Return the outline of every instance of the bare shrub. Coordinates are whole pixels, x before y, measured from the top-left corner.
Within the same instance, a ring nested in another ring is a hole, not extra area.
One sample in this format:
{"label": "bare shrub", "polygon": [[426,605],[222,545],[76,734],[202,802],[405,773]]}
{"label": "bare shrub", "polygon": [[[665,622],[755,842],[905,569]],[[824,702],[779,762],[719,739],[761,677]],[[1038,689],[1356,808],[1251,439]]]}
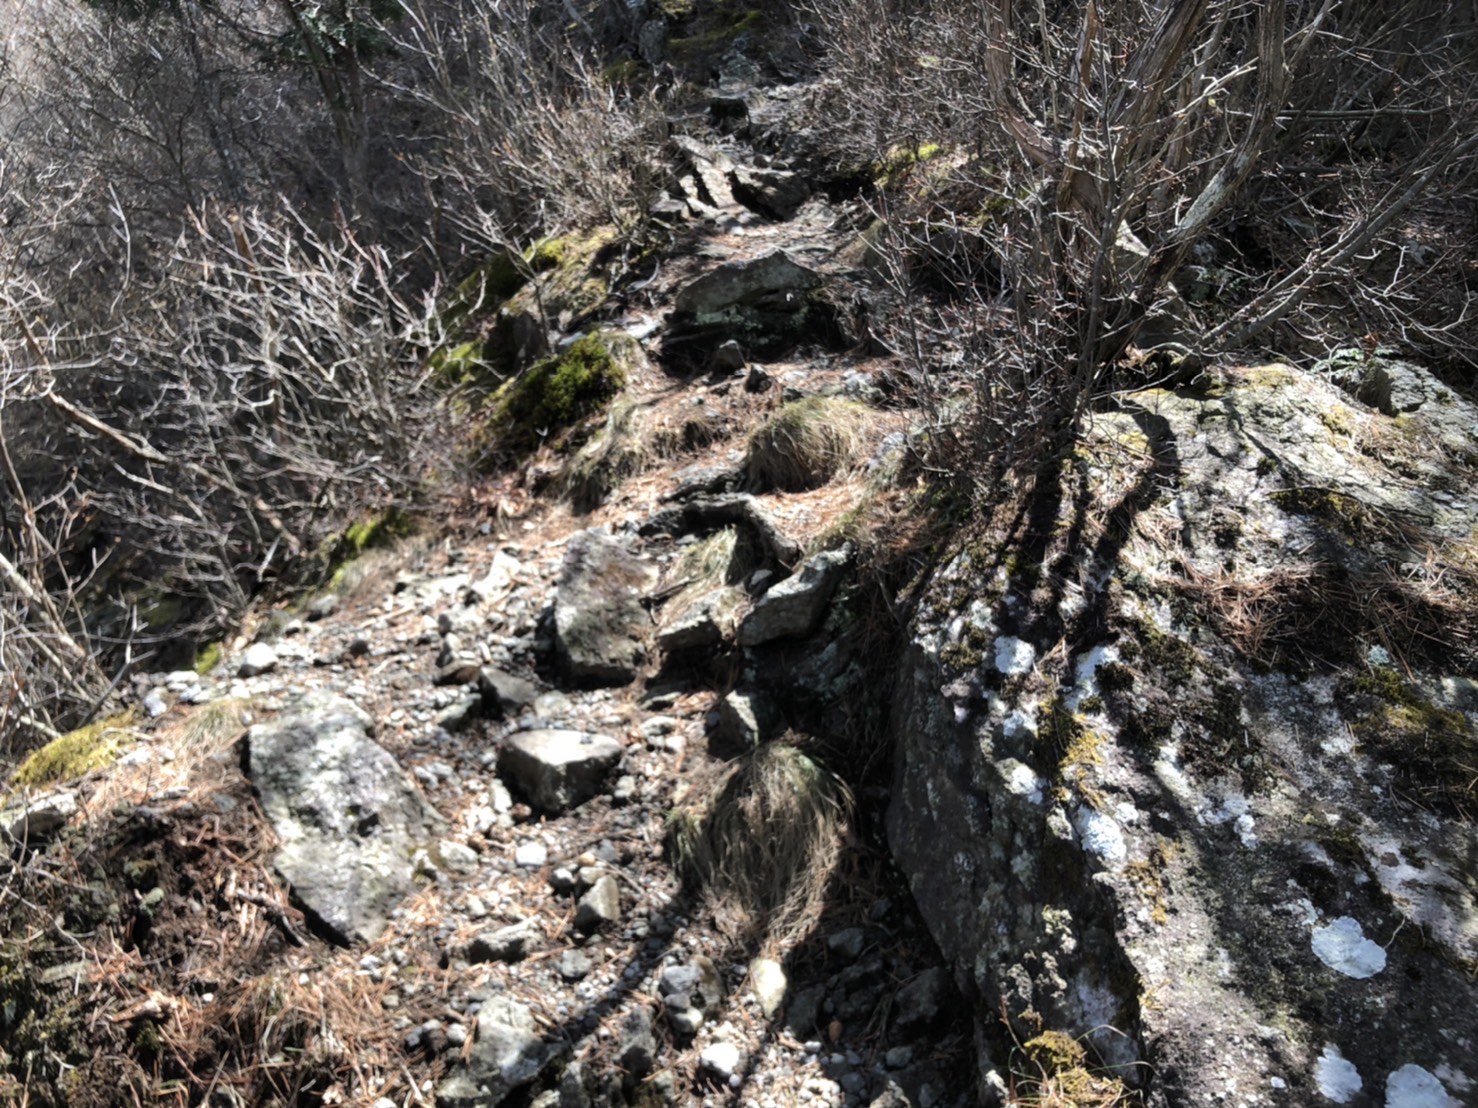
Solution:
{"label": "bare shrub", "polygon": [[[1417,20],[1362,2],[1240,4],[1208,0],[1166,5],[1129,0],[1062,6],[937,2],[915,6],[815,0],[831,53],[831,82],[817,109],[836,127],[838,155],[862,156],[879,183],[877,247],[901,295],[894,329],[940,419],[934,437],[941,467],[995,492],[1001,475],[1034,465],[1072,439],[1087,412],[1124,381],[1119,371],[1132,347],[1163,352],[1151,365],[1188,367],[1272,333],[1316,291],[1356,275],[1356,261],[1434,187],[1472,189],[1478,146],[1469,129],[1473,31],[1471,20],[1434,21],[1441,4],[1421,4]],[[1236,233],[1272,185],[1299,179],[1321,216],[1295,258],[1241,256]],[[1356,209],[1337,186],[1329,204],[1313,197],[1328,161],[1359,158],[1366,177],[1372,161],[1359,142],[1393,110],[1398,133],[1376,156],[1402,151],[1368,208]],[[1191,260],[1221,260],[1222,301],[1189,306],[1177,286]],[[1400,301],[1356,280],[1353,286],[1400,314]]]}

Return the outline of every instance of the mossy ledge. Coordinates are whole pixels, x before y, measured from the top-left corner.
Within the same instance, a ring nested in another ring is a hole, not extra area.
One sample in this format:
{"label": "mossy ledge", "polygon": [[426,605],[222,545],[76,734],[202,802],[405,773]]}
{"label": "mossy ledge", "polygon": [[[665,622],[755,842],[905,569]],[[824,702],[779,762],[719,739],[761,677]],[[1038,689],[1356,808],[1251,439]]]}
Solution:
{"label": "mossy ledge", "polygon": [[136,718],[131,712],[92,723],[63,735],[32,752],[15,770],[11,780],[15,786],[33,788],[74,780],[111,764],[123,753],[124,740]]}
{"label": "mossy ledge", "polygon": [[627,381],[626,360],[613,336],[597,332],[584,335],[560,355],[540,361],[501,388],[495,397],[491,429],[500,444],[521,452],[534,448],[554,432],[602,409],[624,389]]}

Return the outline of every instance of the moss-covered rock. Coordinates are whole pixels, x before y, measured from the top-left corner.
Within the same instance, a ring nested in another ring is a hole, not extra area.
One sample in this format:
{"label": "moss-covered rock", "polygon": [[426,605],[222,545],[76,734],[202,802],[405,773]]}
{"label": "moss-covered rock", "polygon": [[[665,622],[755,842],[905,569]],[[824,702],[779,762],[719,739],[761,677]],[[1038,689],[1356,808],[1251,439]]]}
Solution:
{"label": "moss-covered rock", "polygon": [[596,331],[581,338],[560,355],[540,361],[497,392],[490,426],[496,445],[522,452],[533,448],[555,433],[601,410],[627,386],[628,369],[639,354],[629,336]]}
{"label": "moss-covered rock", "polygon": [[34,751],[17,767],[12,776],[13,783],[18,786],[34,788],[77,779],[88,773],[112,764],[123,752],[132,737],[130,729],[135,719],[131,712],[98,721],[63,735]]}

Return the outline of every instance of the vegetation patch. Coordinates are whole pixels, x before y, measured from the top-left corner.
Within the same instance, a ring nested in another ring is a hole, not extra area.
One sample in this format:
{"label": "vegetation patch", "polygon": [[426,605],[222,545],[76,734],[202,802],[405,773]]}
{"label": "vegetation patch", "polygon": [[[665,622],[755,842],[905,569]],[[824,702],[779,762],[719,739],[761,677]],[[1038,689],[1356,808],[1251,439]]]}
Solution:
{"label": "vegetation patch", "polygon": [[867,432],[877,417],[864,403],[837,397],[811,397],[786,404],[751,435],[745,463],[751,483],[759,490],[799,491],[820,487],[857,462],[867,442]]}
{"label": "vegetation patch", "polygon": [[564,488],[574,510],[582,514],[592,511],[607,500],[623,481],[644,471],[662,451],[661,444],[643,419],[644,410],[636,403],[617,403],[612,408],[601,431],[573,456],[563,476]]}
{"label": "vegetation patch", "polygon": [[1061,1031],[1047,1030],[1024,1043],[1019,1048],[1021,1060],[1013,1069],[1013,1103],[1058,1106],[1062,1108],[1099,1108],[1126,1103],[1130,1092],[1121,1080],[1093,1070],[1088,1052],[1080,1041]]}
{"label": "vegetation patch", "polygon": [[1403,679],[1392,667],[1378,667],[1341,683],[1337,694],[1353,732],[1370,753],[1395,767],[1398,777],[1417,798],[1468,819],[1478,815],[1478,731],[1464,713],[1434,704],[1419,688]]}
{"label": "vegetation patch", "polygon": [[846,785],[790,742],[768,743],[743,758],[697,803],[676,808],[668,819],[671,851],[684,877],[716,899],[717,906],[756,938],[790,941],[810,930],[823,907],[830,882],[841,857],[842,841],[853,803]]}
{"label": "vegetation patch", "polygon": [[201,676],[205,676],[215,669],[221,662],[224,651],[223,644],[219,641],[213,641],[198,650],[193,667],[194,671]]}
{"label": "vegetation patch", "polygon": [[130,712],[98,721],[61,736],[32,752],[14,771],[12,781],[15,786],[34,788],[77,779],[88,773],[109,766],[122,754],[125,742],[131,738],[131,727],[135,720],[134,714]]}
{"label": "vegetation patch", "polygon": [[593,332],[576,341],[565,353],[539,362],[498,391],[491,425],[503,443],[517,450],[533,449],[553,432],[600,410],[626,386],[626,369],[613,350],[608,336]]}

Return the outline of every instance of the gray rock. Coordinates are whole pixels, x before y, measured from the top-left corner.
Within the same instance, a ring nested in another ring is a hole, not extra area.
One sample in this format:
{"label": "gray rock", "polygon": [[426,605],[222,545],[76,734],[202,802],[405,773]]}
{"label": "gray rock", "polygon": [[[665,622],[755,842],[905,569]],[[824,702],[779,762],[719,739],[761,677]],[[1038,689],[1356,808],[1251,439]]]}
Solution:
{"label": "gray rock", "polygon": [[327,593],[313,599],[307,606],[306,613],[309,622],[317,621],[333,616],[340,608],[340,597],[334,593]]}
{"label": "gray rock", "polygon": [[538,687],[531,682],[493,667],[485,667],[479,671],[477,682],[483,701],[484,709],[495,718],[513,718],[530,706],[539,695]]}
{"label": "gray rock", "polygon": [[479,863],[478,854],[467,845],[450,840],[443,840],[437,844],[437,856],[442,867],[450,872],[465,875],[473,873],[477,870]]}
{"label": "gray rock", "polygon": [[621,1020],[619,1061],[627,1076],[627,1084],[633,1084],[642,1080],[653,1070],[656,1061],[658,1046],[653,1029],[653,1023],[650,1011],[647,1007],[638,1005],[632,1008]]}
{"label": "gray rock", "polygon": [[480,695],[464,695],[436,714],[433,723],[452,735],[467,729],[474,722],[481,717],[485,702]]}
{"label": "gray rock", "polygon": [[157,689],[152,689],[142,699],[142,706],[147,716],[152,719],[157,718],[168,711],[168,703],[161,691]]}
{"label": "gray rock", "polygon": [[800,637],[810,634],[819,624],[833,593],[840,582],[851,559],[852,552],[849,545],[840,549],[821,553],[809,559],[798,573],[771,587],[757,602],[739,626],[738,639],[741,645],[752,647],[778,639]]}
{"label": "gray rock", "polygon": [[559,962],[559,973],[565,981],[572,982],[581,980],[590,974],[594,968],[594,962],[590,955],[578,949],[571,949],[564,952]]}
{"label": "gray rock", "polygon": [[269,644],[264,642],[252,643],[246,650],[238,666],[237,675],[243,678],[249,678],[270,673],[277,668],[279,661],[277,651]]}
{"label": "gray rock", "polygon": [[548,856],[547,846],[538,842],[528,842],[518,845],[515,849],[515,863],[519,868],[538,869],[546,864]]}
{"label": "gray rock", "polygon": [[578,901],[575,918],[575,926],[582,931],[592,931],[619,920],[621,911],[619,886],[615,878],[608,874],[600,877]]}
{"label": "gray rock", "polygon": [[554,625],[556,656],[565,679],[579,686],[623,686],[635,679],[645,662],[649,621],[641,600],[658,583],[659,571],[609,535],[596,529],[578,533],[569,542],[554,599]]}
{"label": "gray rock", "polygon": [[814,270],[800,264],[783,251],[776,250],[753,259],[724,263],[681,289],[674,302],[678,315],[692,316],[699,322],[716,322],[733,314],[758,311],[790,314],[800,309],[799,301],[822,283],[821,276]]}
{"label": "gray rock", "polygon": [[669,1023],[678,1034],[688,1036],[695,1034],[701,1027],[705,1020],[704,1011],[691,1007],[678,1010],[667,1009],[667,1018]]}
{"label": "gray rock", "polygon": [[814,985],[798,991],[788,1006],[785,1017],[785,1026],[796,1036],[803,1039],[808,1038],[817,1028],[821,1013],[821,1006],[825,996],[825,990],[822,986]]}
{"label": "gray rock", "polygon": [[709,368],[714,374],[725,375],[740,373],[746,368],[747,363],[742,348],[739,343],[733,340],[727,340],[720,345],[710,358]]}
{"label": "gray rock", "polygon": [[811,194],[809,183],[800,174],[776,169],[762,169],[740,166],[731,171],[729,178],[733,196],[741,204],[772,219],[783,221],[792,219]]}
{"label": "gray rock", "polygon": [[907,1032],[926,1030],[936,1025],[942,1015],[944,1005],[952,988],[948,975],[942,967],[933,967],[924,971],[900,988],[895,998],[894,1023],[899,1030]]}
{"label": "gray rock", "polygon": [[275,721],[254,726],[247,732],[244,765],[281,845],[273,862],[295,894],[338,942],[372,940],[383,931],[388,913],[412,887],[411,856],[431,839],[442,823],[393,757],[370,737],[374,726],[368,714],[340,696],[310,696]]}
{"label": "gray rock", "polygon": [[682,660],[678,656],[690,656],[719,647],[733,631],[736,616],[743,601],[743,591],[733,587],[722,587],[699,597],[664,615],[657,639],[659,648],[669,660]]}
{"label": "gray rock", "polygon": [[554,1052],[541,1041],[533,1015],[528,1008],[506,997],[494,996],[484,1001],[478,1015],[476,1040],[465,1063],[455,1068],[436,1088],[436,1108],[488,1108],[499,1104],[513,1091],[531,1083],[554,1056]]}
{"label": "gray rock", "polygon": [[688,963],[666,968],[659,979],[659,994],[663,997],[686,997],[684,1005],[702,1009],[715,1009],[722,1001],[724,993],[721,976],[713,962],[701,954]]}
{"label": "gray rock", "polygon": [[705,1074],[721,1082],[727,1083],[728,1079],[740,1069],[744,1058],[738,1046],[730,1042],[720,1041],[703,1048],[700,1053],[700,1067]]}
{"label": "gray rock", "polygon": [[473,938],[465,948],[464,956],[469,965],[495,961],[510,962],[521,960],[526,954],[537,933],[532,924],[525,922],[482,933]]}
{"label": "gray rock", "polygon": [[827,946],[830,951],[849,962],[855,961],[861,954],[864,947],[866,938],[864,930],[859,927],[850,927],[827,936]]}
{"label": "gray rock", "polygon": [[729,174],[735,167],[733,161],[725,154],[686,135],[674,135],[672,141],[701,187],[702,194],[698,199],[715,209],[733,208],[736,202],[729,183]]}
{"label": "gray rock", "polygon": [[775,737],[779,732],[783,722],[778,709],[768,696],[756,690],[742,690],[736,689],[727,694],[719,701],[717,734],[722,741],[739,748],[752,748]]}
{"label": "gray rock", "polygon": [[622,745],[611,737],[570,730],[534,730],[517,733],[510,737],[498,760],[499,773],[535,807],[546,813],[559,813],[574,807],[597,794],[622,756]]}

